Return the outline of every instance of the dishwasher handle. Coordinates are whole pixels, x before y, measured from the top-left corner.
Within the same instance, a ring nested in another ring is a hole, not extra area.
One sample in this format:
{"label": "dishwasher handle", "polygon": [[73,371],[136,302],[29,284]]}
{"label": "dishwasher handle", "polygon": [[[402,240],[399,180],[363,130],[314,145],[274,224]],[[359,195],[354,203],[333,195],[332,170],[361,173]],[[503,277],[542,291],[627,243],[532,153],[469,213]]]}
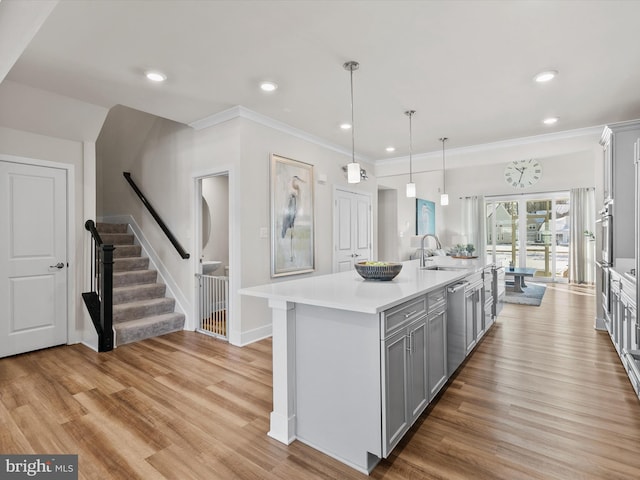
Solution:
{"label": "dishwasher handle", "polygon": [[461,290],[466,288],[469,284],[468,282],[462,282],[458,283],[448,287],[447,290],[449,294],[453,294]]}

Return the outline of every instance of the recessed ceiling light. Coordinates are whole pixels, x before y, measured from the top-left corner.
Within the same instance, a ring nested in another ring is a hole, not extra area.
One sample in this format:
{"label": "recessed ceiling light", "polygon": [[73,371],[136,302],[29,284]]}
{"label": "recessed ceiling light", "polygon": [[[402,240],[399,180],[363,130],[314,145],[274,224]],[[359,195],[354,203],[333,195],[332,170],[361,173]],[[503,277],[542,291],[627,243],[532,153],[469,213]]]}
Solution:
{"label": "recessed ceiling light", "polygon": [[344,123],[340,125],[340,128],[344,130],[347,130],[351,129],[351,124],[347,123]]}
{"label": "recessed ceiling light", "polygon": [[558,72],[554,70],[550,70],[548,71],[544,71],[537,74],[534,78],[535,81],[539,83],[543,83],[548,82],[555,78],[558,74]]}
{"label": "recessed ceiling light", "polygon": [[265,81],[260,84],[261,91],[262,90],[266,92],[271,92],[275,91],[278,87],[279,86],[275,83],[270,81]]}
{"label": "recessed ceiling light", "polygon": [[551,125],[557,123],[559,119],[558,117],[548,117],[550,118],[545,118],[543,121],[543,123],[547,125]]}
{"label": "recessed ceiling light", "polygon": [[164,74],[160,72],[156,71],[147,71],[145,74],[146,78],[151,81],[156,82],[162,82],[166,80],[167,76]]}
{"label": "recessed ceiling light", "polygon": [[393,152],[395,151],[395,147],[391,146],[389,146],[384,149],[388,152]]}

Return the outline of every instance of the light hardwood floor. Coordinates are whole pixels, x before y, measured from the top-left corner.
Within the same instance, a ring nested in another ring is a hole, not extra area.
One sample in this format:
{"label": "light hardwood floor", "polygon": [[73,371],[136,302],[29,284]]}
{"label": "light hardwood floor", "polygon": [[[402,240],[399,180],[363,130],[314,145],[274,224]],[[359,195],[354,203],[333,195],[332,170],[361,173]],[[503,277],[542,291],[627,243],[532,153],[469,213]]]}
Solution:
{"label": "light hardwood floor", "polygon": [[[243,479],[363,479],[367,477],[296,441],[288,447],[266,436],[271,405],[271,343],[268,339],[240,349],[212,338],[191,332],[179,332],[98,354],[80,345],[59,347],[0,360],[0,453],[79,453],[79,476],[83,479]],[[372,479],[640,479],[640,406],[606,333],[593,331],[594,308],[593,291],[587,288],[549,285],[540,308],[507,304],[494,327],[389,458],[381,462],[371,474]]]}

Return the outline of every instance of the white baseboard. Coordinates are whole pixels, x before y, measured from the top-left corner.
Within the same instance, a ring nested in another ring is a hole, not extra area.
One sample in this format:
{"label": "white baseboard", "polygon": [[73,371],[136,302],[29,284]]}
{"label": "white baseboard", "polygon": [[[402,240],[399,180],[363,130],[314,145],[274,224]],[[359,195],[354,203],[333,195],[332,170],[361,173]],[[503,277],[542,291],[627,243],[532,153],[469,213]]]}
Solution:
{"label": "white baseboard", "polygon": [[149,258],[150,264],[158,273],[162,281],[166,286],[168,297],[175,299],[176,303],[176,311],[185,314],[185,330],[193,330],[195,329],[191,312],[192,308],[186,308],[190,303],[173,279],[170,273],[148,241],[134,218],[130,215],[115,215],[111,216],[100,217],[100,221],[107,223],[115,223],[128,224],[131,231]]}
{"label": "white baseboard", "polygon": [[229,343],[235,346],[242,347],[269,337],[272,336],[272,325],[270,324],[245,332],[231,331],[229,335]]}

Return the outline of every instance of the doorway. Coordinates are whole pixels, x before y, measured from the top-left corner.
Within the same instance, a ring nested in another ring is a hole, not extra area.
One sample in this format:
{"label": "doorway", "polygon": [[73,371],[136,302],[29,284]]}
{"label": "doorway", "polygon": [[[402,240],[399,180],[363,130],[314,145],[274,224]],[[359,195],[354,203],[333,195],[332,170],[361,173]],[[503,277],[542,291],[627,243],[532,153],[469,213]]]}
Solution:
{"label": "doorway", "polygon": [[550,282],[568,282],[570,233],[570,201],[568,192],[554,192],[527,196],[507,197],[494,197],[486,200],[487,238],[487,256],[496,263],[501,265],[535,269],[534,277],[537,281]]}
{"label": "doorway", "polygon": [[0,357],[16,354],[67,343],[68,339],[68,226],[67,169],[0,160],[0,238],[0,270],[2,277],[0,284]]}
{"label": "doorway", "polygon": [[229,172],[222,172],[196,179],[196,191],[197,257],[198,261],[196,269],[197,287],[197,331],[223,339],[229,340],[229,325],[231,321],[229,295],[230,256],[229,251]]}

